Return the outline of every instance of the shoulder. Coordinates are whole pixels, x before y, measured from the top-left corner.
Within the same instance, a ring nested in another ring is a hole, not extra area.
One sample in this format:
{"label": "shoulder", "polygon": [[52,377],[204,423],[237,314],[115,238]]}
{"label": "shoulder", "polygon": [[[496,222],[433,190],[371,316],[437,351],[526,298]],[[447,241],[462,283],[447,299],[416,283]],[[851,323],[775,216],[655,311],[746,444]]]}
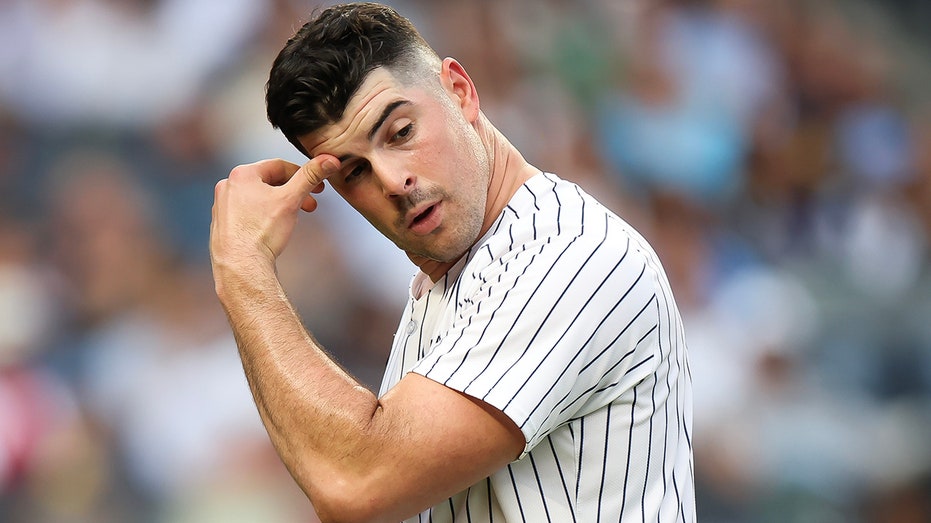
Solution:
{"label": "shoulder", "polygon": [[637,277],[654,255],[645,240],[628,224],[575,184],[561,179],[553,174],[545,173],[532,178],[516,194],[488,233],[470,252],[456,281],[457,295],[461,297],[492,293],[494,289],[512,289],[526,284],[535,289],[570,280],[582,293],[585,286],[596,286],[611,275],[634,273]]}
{"label": "shoulder", "polygon": [[631,239],[640,237],[627,223],[576,184],[565,180],[552,173],[543,173],[532,178],[516,193],[486,236],[476,244],[472,254],[475,262],[480,265],[506,261],[512,257],[536,252],[557,254],[565,248],[581,251],[591,250],[606,244],[619,249],[629,244]]}

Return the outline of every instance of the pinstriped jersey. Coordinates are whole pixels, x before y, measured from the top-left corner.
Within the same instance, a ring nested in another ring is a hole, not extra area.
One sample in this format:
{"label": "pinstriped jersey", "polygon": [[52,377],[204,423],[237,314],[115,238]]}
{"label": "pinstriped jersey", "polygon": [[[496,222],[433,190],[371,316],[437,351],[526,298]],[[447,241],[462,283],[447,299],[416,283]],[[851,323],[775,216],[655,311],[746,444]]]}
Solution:
{"label": "pinstriped jersey", "polygon": [[575,185],[546,172],[529,179],[518,191],[490,229],[443,278],[417,299],[411,297],[396,333],[380,394],[384,394],[408,372],[414,372],[493,405],[512,419],[525,435],[526,447],[519,458],[497,473],[408,521],[415,522],[693,522],[695,517],[691,432],[691,383],[682,324],[664,271],[651,247],[633,228]]}

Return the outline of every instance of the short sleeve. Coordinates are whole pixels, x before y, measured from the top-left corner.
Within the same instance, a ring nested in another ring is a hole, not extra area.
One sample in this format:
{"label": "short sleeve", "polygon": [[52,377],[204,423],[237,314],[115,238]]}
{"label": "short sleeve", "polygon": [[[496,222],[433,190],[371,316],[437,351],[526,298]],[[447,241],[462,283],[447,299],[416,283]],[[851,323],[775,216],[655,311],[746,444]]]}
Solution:
{"label": "short sleeve", "polygon": [[457,298],[455,318],[412,371],[486,402],[503,411],[521,428],[527,442],[525,453],[558,426],[614,400],[641,379],[655,350],[650,334],[656,330],[656,279],[647,257],[623,230],[606,223],[600,233],[551,238],[525,243],[475,272]]}

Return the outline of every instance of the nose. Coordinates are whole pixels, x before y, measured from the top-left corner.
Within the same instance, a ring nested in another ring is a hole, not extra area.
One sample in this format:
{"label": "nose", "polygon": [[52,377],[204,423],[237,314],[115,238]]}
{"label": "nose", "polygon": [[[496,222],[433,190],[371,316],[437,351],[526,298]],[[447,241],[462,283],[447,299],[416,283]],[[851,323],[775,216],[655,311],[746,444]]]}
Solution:
{"label": "nose", "polygon": [[388,198],[408,195],[415,188],[417,181],[416,176],[400,166],[372,165],[372,168],[376,176],[380,181],[384,195]]}

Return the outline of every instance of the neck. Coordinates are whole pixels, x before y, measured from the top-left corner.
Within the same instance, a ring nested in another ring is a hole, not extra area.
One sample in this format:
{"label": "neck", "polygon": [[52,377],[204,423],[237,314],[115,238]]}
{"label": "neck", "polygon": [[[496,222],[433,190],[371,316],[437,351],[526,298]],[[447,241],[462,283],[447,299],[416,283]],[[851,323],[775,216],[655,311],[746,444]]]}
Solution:
{"label": "neck", "polygon": [[[483,225],[476,240],[485,234],[520,187],[533,176],[541,171],[527,162],[516,148],[481,114],[476,125],[477,131],[488,155],[490,172]],[[412,261],[435,282],[437,281],[457,263],[459,259],[446,262],[441,262],[424,258],[416,258],[412,257]]]}

